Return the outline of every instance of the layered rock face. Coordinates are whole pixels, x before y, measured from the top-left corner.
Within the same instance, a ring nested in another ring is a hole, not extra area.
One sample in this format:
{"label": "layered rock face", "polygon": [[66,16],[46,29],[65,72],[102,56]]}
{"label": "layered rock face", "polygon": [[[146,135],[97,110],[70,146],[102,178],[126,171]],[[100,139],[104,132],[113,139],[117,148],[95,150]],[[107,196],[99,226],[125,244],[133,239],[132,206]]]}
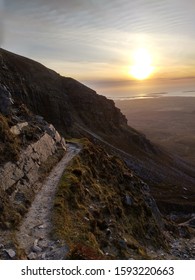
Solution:
{"label": "layered rock face", "polygon": [[0,206],[1,210],[0,223],[0,228],[13,228],[20,220],[29,207],[34,196],[39,187],[41,182],[47,174],[47,173],[66,151],[66,145],[65,141],[56,130],[53,125],[47,123],[42,117],[33,115],[24,105],[15,103],[15,102],[10,93],[4,86],[0,93],[0,123],[0,156],[1,160],[0,169]]}
{"label": "layered rock face", "polygon": [[[39,177],[38,171],[41,164],[45,162],[49,156],[51,156],[55,154],[58,148],[58,145],[62,145],[61,141],[57,141],[53,138],[47,133],[43,133],[45,134],[36,142],[30,145],[25,149],[21,151],[19,159],[16,163],[8,162],[0,168],[0,182],[1,188],[5,191],[14,186],[15,189],[17,189],[16,196],[19,191],[20,193],[20,188],[27,188],[31,187],[38,181]],[[62,148],[66,149],[64,142]]]}

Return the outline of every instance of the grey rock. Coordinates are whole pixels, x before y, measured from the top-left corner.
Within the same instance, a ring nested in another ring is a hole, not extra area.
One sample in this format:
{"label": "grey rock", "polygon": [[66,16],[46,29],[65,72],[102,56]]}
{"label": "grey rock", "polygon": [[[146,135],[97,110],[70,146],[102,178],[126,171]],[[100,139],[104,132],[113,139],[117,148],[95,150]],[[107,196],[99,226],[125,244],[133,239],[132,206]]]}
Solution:
{"label": "grey rock", "polygon": [[38,246],[39,240],[37,238],[34,242],[34,245],[35,247]]}
{"label": "grey rock", "polygon": [[126,195],[125,198],[125,203],[127,206],[131,206],[133,203],[133,199],[128,195]]}
{"label": "grey rock", "polygon": [[2,244],[0,244],[0,249],[3,249],[4,247],[4,245]]}
{"label": "grey rock", "polygon": [[42,252],[42,248],[41,248],[38,246],[33,246],[32,250],[34,251],[32,252],[38,253]]}
{"label": "grey rock", "polygon": [[185,259],[189,259],[189,255],[188,254],[184,254],[183,257]]}
{"label": "grey rock", "polygon": [[55,248],[56,247],[52,245],[50,246],[49,247],[49,251],[53,251]]}
{"label": "grey rock", "polygon": [[150,193],[146,193],[144,194],[145,198],[145,201],[147,205],[150,209],[152,214],[153,214],[153,217],[160,228],[164,228],[164,225],[161,214],[157,206],[155,200],[148,194]]}
{"label": "grey rock", "polygon": [[47,253],[47,259],[52,260],[61,260],[65,259],[69,250],[67,246],[65,246],[55,249],[53,249],[53,250]]}
{"label": "grey rock", "polygon": [[39,226],[38,225],[38,229],[45,229],[47,226],[43,224]]}
{"label": "grey rock", "polygon": [[60,144],[65,151],[66,149],[66,144],[64,138],[60,136],[60,135],[53,125],[51,123],[49,126],[45,127],[45,129],[50,136],[52,137],[55,142]]}
{"label": "grey rock", "polygon": [[125,240],[122,239],[118,241],[118,243],[122,249],[126,249],[127,248],[127,244]]}
{"label": "grey rock", "polygon": [[31,260],[36,260],[37,258],[37,254],[32,252],[28,255],[28,259]]}
{"label": "grey rock", "polygon": [[9,249],[4,251],[9,255],[10,258],[14,258],[16,256],[16,252],[12,249]]}
{"label": "grey rock", "polygon": [[47,240],[40,240],[39,242],[39,246],[43,248],[47,248],[49,245]]}
{"label": "grey rock", "polygon": [[54,141],[54,140],[49,134],[45,133],[38,141],[30,145],[24,150],[21,152],[19,160],[16,163],[8,162],[1,167],[0,168],[0,185],[5,191],[11,187],[17,184],[21,186],[20,182],[26,180],[28,184],[32,186],[38,181],[39,177],[38,171],[39,165],[34,163],[38,162],[41,163],[46,161],[48,157],[52,155],[56,152],[57,146],[59,143]]}
{"label": "grey rock", "polygon": [[47,255],[48,254],[44,253],[41,255],[41,259],[44,260],[46,259]]}
{"label": "grey rock", "polygon": [[43,122],[44,120],[44,118],[43,117],[39,115],[35,115],[35,120],[39,122]]}

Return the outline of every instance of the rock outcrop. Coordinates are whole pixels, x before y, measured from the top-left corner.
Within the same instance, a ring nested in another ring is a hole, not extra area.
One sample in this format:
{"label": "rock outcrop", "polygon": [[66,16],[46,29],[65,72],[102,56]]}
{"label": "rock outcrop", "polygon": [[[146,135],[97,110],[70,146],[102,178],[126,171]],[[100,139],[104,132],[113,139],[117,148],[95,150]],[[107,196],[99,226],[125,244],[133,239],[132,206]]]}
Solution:
{"label": "rock outcrop", "polygon": [[0,219],[0,229],[10,229],[15,227],[28,209],[35,194],[39,187],[41,182],[48,173],[51,168],[55,165],[66,151],[66,144],[64,139],[56,130],[53,125],[47,123],[42,117],[32,114],[23,104],[19,104],[15,101],[5,86],[0,93],[0,102],[2,106],[0,109],[0,170],[0,208],[1,212]]}
{"label": "rock outcrop", "polygon": [[14,259],[18,258],[18,254],[17,243],[14,237],[13,230],[17,228],[19,224],[28,210],[37,192],[40,188],[44,179],[61,158],[66,151],[66,143],[63,137],[58,132],[53,125],[46,122],[43,117],[32,114],[24,104],[18,103],[12,96],[5,86],[0,90],[0,242],[2,246],[0,246],[0,259]]}
{"label": "rock outcrop", "polygon": [[[45,133],[38,141],[34,143],[29,145],[25,150],[22,150],[19,159],[16,163],[7,162],[4,166],[0,167],[0,182],[1,188],[5,191],[9,191],[9,189],[14,187],[17,191],[14,192],[16,197],[21,190],[21,188],[31,188],[39,179],[39,174],[38,172],[40,165],[46,161],[48,157],[53,155],[56,153],[59,143],[61,146],[61,141],[56,141],[56,139],[51,137],[49,134]],[[65,146],[63,143],[63,147],[65,150]]]}

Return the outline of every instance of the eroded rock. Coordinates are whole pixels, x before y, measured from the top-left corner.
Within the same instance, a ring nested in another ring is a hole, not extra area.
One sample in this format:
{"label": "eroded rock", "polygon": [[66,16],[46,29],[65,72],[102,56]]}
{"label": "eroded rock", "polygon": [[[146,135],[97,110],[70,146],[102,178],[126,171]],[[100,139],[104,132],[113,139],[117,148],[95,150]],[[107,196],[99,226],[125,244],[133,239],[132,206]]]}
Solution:
{"label": "eroded rock", "polygon": [[38,245],[34,245],[32,249],[34,251],[32,252],[38,253],[42,252],[42,247],[41,249]]}
{"label": "eroded rock", "polygon": [[36,260],[37,258],[37,254],[32,252],[28,255],[28,259],[31,260]]}
{"label": "eroded rock", "polygon": [[10,258],[14,258],[16,256],[16,252],[12,249],[7,249],[9,250],[5,250],[5,251],[8,255]]}

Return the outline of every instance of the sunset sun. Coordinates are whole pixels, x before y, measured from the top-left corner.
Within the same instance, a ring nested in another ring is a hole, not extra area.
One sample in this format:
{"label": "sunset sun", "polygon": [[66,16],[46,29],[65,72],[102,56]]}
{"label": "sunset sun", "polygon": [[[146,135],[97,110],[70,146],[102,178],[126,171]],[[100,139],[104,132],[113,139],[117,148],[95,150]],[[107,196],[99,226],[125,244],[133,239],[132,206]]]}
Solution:
{"label": "sunset sun", "polygon": [[142,48],[143,49],[138,49],[133,55],[134,64],[131,67],[129,73],[130,75],[139,80],[147,79],[153,71],[154,69],[155,68],[151,65],[152,61],[151,56],[147,50]]}

